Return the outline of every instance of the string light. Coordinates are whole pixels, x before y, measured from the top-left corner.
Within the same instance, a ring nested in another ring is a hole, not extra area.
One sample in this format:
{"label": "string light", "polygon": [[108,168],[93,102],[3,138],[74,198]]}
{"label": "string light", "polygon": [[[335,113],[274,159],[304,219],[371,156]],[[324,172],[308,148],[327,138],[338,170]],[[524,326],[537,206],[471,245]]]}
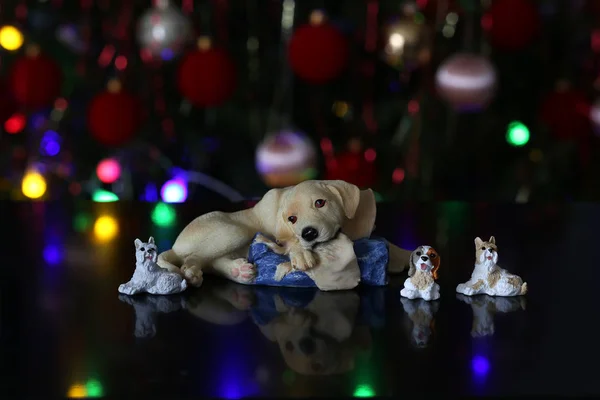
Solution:
{"label": "string light", "polygon": [[42,197],[45,193],[47,188],[46,182],[43,176],[39,173],[35,171],[28,171],[25,175],[22,181],[22,191],[25,196],[31,199],[38,199]]}
{"label": "string light", "polygon": [[12,51],[18,50],[23,44],[24,39],[23,35],[17,28],[13,26],[8,25],[0,28],[0,46],[7,50]]}
{"label": "string light", "polygon": [[100,181],[104,183],[110,184],[116,181],[120,176],[121,172],[121,168],[119,163],[116,159],[109,158],[101,161],[98,165],[96,169],[96,173]]}
{"label": "string light", "polygon": [[98,218],[94,224],[94,232],[96,239],[102,242],[107,242],[113,239],[118,235],[119,229],[118,223],[116,219],[111,216],[105,215]]}
{"label": "string light", "polygon": [[518,121],[514,121],[509,124],[507,132],[506,137],[507,142],[511,145],[517,147],[523,146],[529,142],[530,137],[530,133],[528,128],[522,123]]}
{"label": "string light", "polygon": [[161,196],[164,202],[169,203],[180,203],[184,202],[187,198],[187,186],[185,182],[182,178],[178,178],[167,181],[162,187],[161,190]]}
{"label": "string light", "polygon": [[119,200],[118,196],[115,194],[109,191],[99,189],[94,192],[92,196],[92,200],[95,202],[105,203],[108,202],[114,202]]}
{"label": "string light", "polygon": [[176,214],[175,209],[171,206],[167,204],[163,203],[158,203],[152,212],[151,217],[154,223],[161,227],[168,227],[172,226],[175,222],[176,218]]}

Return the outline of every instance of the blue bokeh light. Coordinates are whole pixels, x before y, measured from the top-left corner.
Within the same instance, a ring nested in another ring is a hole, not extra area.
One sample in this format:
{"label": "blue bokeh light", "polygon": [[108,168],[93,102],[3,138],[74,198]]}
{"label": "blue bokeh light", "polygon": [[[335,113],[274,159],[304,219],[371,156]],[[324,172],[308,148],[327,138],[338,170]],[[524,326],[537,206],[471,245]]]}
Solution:
{"label": "blue bokeh light", "polygon": [[40,150],[43,155],[51,156],[55,156],[59,153],[61,148],[60,143],[60,135],[54,131],[49,130],[45,133],[41,141],[40,146]]}
{"label": "blue bokeh light", "polygon": [[487,358],[483,356],[479,355],[476,355],[472,360],[472,369],[476,376],[483,377],[487,375],[490,369],[490,364]]}
{"label": "blue bokeh light", "polygon": [[57,245],[50,244],[45,247],[43,251],[43,257],[46,262],[50,265],[55,265],[59,264],[62,260],[62,252],[59,246]]}
{"label": "blue bokeh light", "polygon": [[169,48],[166,48],[161,51],[160,55],[163,61],[169,61],[173,59],[174,58],[174,54],[173,50]]}
{"label": "blue bokeh light", "polygon": [[165,203],[183,203],[187,198],[188,193],[187,189],[187,185],[185,181],[181,178],[177,178],[168,181],[164,184],[161,190],[161,197]]}

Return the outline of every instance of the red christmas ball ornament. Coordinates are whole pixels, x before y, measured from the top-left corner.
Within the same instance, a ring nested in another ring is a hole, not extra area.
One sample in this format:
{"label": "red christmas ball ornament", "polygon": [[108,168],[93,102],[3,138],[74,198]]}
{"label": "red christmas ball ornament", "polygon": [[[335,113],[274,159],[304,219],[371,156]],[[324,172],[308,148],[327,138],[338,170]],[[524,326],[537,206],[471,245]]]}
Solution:
{"label": "red christmas ball ornament", "polygon": [[9,86],[15,100],[23,106],[29,109],[34,109],[44,107],[52,104],[56,97],[60,94],[63,75],[61,69],[54,60],[40,53],[39,47],[32,45],[27,48],[25,56],[16,60],[12,66],[9,75]]}
{"label": "red christmas ball ornament", "polygon": [[531,43],[540,30],[541,23],[539,14],[535,4],[529,0],[494,0],[491,6],[482,20],[483,27],[488,33],[492,45],[499,49],[507,51],[513,51],[522,49]]}
{"label": "red christmas ball ornament", "polygon": [[371,149],[363,151],[362,146],[358,140],[351,140],[349,144],[349,149],[339,154],[327,162],[326,180],[343,180],[353,184],[361,188],[366,188],[373,187],[377,180],[377,174],[374,161],[376,156],[375,150]]}
{"label": "red christmas ball ornament", "polygon": [[541,106],[541,119],[548,127],[555,138],[560,139],[583,139],[591,133],[591,123],[589,118],[591,107],[586,95],[582,92],[572,88],[566,82],[559,82],[556,90],[546,97]]}
{"label": "red christmas ball ornament", "polygon": [[237,82],[235,66],[227,52],[219,48],[212,47],[210,39],[201,37],[198,41],[198,49],[187,54],[180,65],[178,75],[178,86],[181,93],[186,98],[195,106],[201,108],[219,106],[229,99],[235,90]]}
{"label": "red christmas ball ornament", "polygon": [[106,146],[113,147],[122,145],[130,140],[134,136],[140,125],[141,121],[141,108],[137,99],[132,95],[121,90],[121,84],[117,81],[110,81],[107,91],[101,93],[96,96],[89,105],[88,114],[88,126],[94,138],[100,143]]}
{"label": "red christmas ball ornament", "polygon": [[348,42],[342,33],[335,27],[325,21],[324,13],[316,10],[311,16],[310,23],[299,27],[294,33],[289,43],[288,54],[290,65],[295,74],[305,81],[315,84],[323,84],[339,76],[347,64],[349,51]]}

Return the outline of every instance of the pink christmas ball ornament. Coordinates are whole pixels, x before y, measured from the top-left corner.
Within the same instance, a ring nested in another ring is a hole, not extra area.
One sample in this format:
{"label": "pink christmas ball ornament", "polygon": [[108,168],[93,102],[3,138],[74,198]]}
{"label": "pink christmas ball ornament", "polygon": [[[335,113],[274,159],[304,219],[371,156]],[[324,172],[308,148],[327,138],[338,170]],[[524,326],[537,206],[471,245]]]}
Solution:
{"label": "pink christmas ball ornament", "polygon": [[436,83],[438,94],[454,108],[459,112],[476,112],[480,111],[488,106],[494,96],[497,82],[497,77],[495,69],[488,59],[480,55],[464,53],[460,53],[450,57],[439,67],[436,76]]}

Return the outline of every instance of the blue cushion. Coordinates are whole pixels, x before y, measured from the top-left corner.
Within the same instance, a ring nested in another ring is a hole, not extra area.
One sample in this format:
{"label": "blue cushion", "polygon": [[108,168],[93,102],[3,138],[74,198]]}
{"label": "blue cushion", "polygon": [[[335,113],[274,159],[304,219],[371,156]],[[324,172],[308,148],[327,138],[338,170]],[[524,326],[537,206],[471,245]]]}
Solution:
{"label": "blue cushion", "polygon": [[[255,285],[280,286],[291,287],[316,287],[314,281],[305,273],[301,271],[293,271],[289,273],[280,281],[275,281],[274,278],[277,266],[282,263],[291,261],[288,256],[276,254],[266,244],[255,242],[256,235],[249,249],[248,261],[255,264],[257,269],[257,276],[254,282]],[[374,286],[383,286],[387,284],[387,267],[389,258],[387,242],[380,238],[372,237],[360,239],[354,242],[354,248],[361,274],[361,283],[365,285]]]}

